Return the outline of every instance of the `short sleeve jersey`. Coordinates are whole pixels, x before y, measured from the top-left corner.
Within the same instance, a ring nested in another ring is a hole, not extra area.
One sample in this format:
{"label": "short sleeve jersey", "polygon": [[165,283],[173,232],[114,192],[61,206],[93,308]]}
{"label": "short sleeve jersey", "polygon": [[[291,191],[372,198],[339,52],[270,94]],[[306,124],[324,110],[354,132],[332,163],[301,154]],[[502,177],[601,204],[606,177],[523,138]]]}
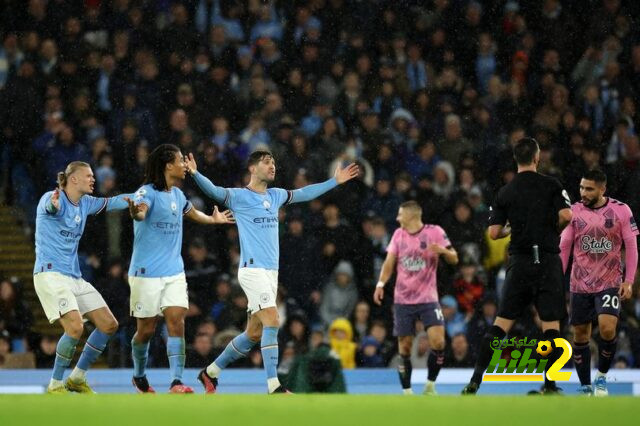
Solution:
{"label": "short sleeve jersey", "polygon": [[590,208],[580,203],[575,203],[572,207],[572,221],[564,232],[573,235],[573,261],[570,284],[571,293],[596,293],[611,288],[619,287],[623,279],[622,258],[623,239],[634,238],[638,235],[638,229],[630,208],[625,204],[609,197],[605,205],[596,209]]}
{"label": "short sleeve jersey", "polygon": [[436,225],[424,225],[420,231],[411,234],[400,227],[395,231],[387,248],[388,252],[396,256],[397,260],[397,275],[394,296],[394,304],[420,304],[438,302],[438,297],[436,275],[438,265],[439,255],[427,249],[429,245],[435,243],[449,248],[451,244],[444,230]]}
{"label": "short sleeve jersey", "polygon": [[81,275],[78,259],[78,245],[85,228],[87,216],[100,213],[107,207],[109,198],[99,198],[88,195],[81,196],[77,204],[71,201],[63,189],[59,195],[59,209],[55,214],[47,213],[46,207],[55,191],[50,191],[44,194],[39,201],[36,212],[36,229],[35,233],[36,259],[34,266],[34,274],[41,272],[58,272],[79,279]]}
{"label": "short sleeve jersey", "polygon": [[510,254],[528,254],[532,252],[532,246],[537,245],[541,251],[552,253],[559,253],[558,211],[571,207],[569,196],[557,179],[534,172],[521,172],[516,175],[511,182],[500,189],[491,209],[489,221],[489,225],[505,225],[508,221],[511,227],[511,243],[509,249]]}
{"label": "short sleeve jersey", "polygon": [[132,257],[128,274],[132,277],[166,277],[176,275],[184,271],[184,263],[181,255],[183,228],[183,215],[189,212],[193,207],[179,188],[172,187],[170,191],[158,191],[150,183],[138,189],[133,200],[138,204],[146,204],[148,209],[145,219],[141,221],[134,221],[134,241]]}

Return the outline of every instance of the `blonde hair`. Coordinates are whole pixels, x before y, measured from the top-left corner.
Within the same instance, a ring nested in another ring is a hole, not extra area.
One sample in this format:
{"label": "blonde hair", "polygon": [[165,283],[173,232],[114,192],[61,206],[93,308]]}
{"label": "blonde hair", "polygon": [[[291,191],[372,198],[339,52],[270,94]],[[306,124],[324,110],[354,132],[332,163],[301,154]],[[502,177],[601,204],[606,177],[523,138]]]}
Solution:
{"label": "blonde hair", "polygon": [[85,167],[91,167],[88,163],[81,161],[73,161],[67,165],[65,171],[58,172],[57,177],[57,181],[59,188],[65,188],[67,184],[68,177],[80,168]]}

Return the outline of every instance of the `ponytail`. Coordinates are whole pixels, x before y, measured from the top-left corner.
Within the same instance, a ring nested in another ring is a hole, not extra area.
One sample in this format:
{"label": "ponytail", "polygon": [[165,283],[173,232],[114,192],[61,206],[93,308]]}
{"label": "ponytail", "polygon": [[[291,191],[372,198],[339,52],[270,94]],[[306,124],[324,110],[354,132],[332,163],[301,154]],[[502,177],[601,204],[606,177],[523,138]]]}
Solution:
{"label": "ponytail", "polygon": [[80,161],[73,161],[67,165],[65,171],[57,172],[57,183],[59,188],[62,189],[66,187],[68,179],[68,177],[72,174],[78,169],[82,167],[91,167],[88,163]]}
{"label": "ponytail", "polygon": [[64,188],[66,185],[67,177],[65,173],[66,172],[58,172],[57,175],[57,184],[59,188]]}

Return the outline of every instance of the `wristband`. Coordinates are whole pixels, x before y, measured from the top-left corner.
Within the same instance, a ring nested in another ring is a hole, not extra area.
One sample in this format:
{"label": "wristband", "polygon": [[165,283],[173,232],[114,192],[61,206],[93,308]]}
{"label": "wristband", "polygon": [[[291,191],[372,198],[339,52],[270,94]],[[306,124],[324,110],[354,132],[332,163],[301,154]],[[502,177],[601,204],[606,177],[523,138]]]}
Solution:
{"label": "wristband", "polygon": [[376,284],[376,288],[383,288],[385,286],[385,282],[381,281],[380,281]]}

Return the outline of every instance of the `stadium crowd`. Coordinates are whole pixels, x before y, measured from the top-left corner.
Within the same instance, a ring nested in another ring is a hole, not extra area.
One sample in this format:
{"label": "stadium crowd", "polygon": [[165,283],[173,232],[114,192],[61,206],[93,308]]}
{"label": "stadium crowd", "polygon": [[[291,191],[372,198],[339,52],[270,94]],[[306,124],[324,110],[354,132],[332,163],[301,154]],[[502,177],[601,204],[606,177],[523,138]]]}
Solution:
{"label": "stadium crowd", "polygon": [[[296,356],[328,341],[345,368],[395,366],[397,348],[390,334],[391,291],[380,308],[371,301],[401,201],[417,200],[424,209],[424,222],[442,225],[461,258],[459,267],[440,266],[438,280],[447,334],[446,367],[472,367],[476,356],[471,351],[493,321],[505,269],[507,240],[490,241],[485,234],[489,206],[497,190],[516,173],[510,147],[525,134],[535,137],[541,146],[540,172],[558,177],[575,202],[582,172],[599,166],[609,175],[608,195],[627,203],[638,218],[640,212],[640,143],[638,139],[640,87],[640,2],[618,0],[564,1],[370,0],[257,0],[113,1],[12,0],[0,4],[0,122],[3,142],[0,148],[0,199],[21,209],[25,230],[33,229],[36,202],[42,193],[55,187],[55,175],[74,159],[91,163],[97,180],[95,194],[102,197],[136,190],[142,182],[147,155],[159,143],[172,143],[197,156],[200,171],[218,185],[233,187],[247,184],[246,159],[252,150],[265,147],[275,154],[278,186],[293,189],[329,178],[337,164],[358,161],[361,176],[308,205],[293,205],[280,212],[280,261],[281,369],[285,373]],[[186,224],[183,256],[191,300],[187,321],[187,367],[205,367],[245,325],[247,300],[236,281],[239,251],[236,227],[204,228]],[[124,212],[108,212],[90,221],[80,245],[83,274],[103,295],[121,326],[104,356],[110,368],[131,366],[129,342],[135,325],[128,312],[127,262],[131,255],[132,221]],[[6,278],[0,282],[0,365],[7,352],[34,351],[37,367],[52,367],[56,339],[30,332],[33,314],[21,297],[23,283]],[[640,292],[623,309],[616,367],[640,367]],[[188,177],[182,189],[200,210],[214,208]],[[425,366],[428,344],[424,331],[414,340],[413,366]],[[163,339],[156,337],[148,365],[161,368],[166,360]],[[537,319],[534,311],[515,333],[535,337]],[[261,367],[259,347],[244,362],[243,367]]]}

